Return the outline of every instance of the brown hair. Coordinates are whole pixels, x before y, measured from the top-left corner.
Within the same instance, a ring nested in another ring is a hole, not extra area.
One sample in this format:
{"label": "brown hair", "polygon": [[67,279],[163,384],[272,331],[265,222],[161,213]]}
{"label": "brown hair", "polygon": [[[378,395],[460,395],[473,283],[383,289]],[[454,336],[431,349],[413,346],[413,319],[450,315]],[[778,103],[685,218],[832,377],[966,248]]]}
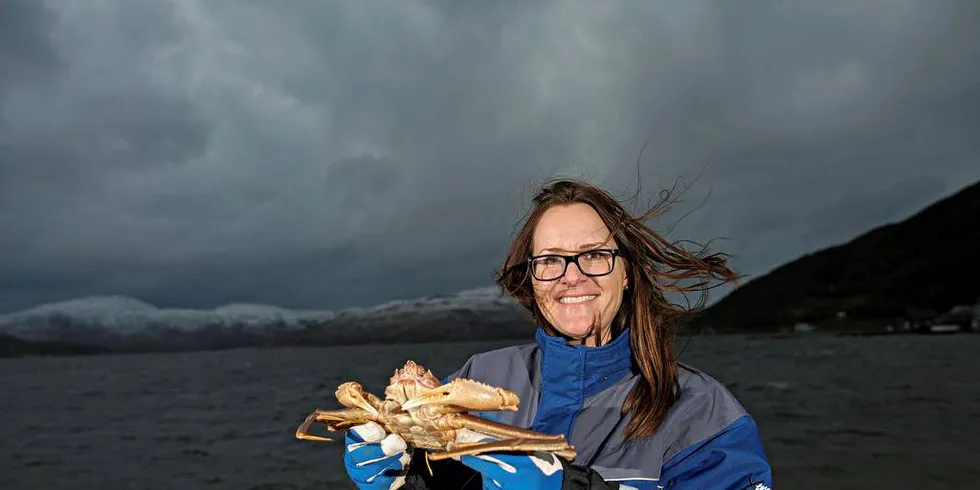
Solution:
{"label": "brown hair", "polygon": [[[642,376],[624,403],[623,413],[632,412],[632,418],[626,429],[626,438],[649,437],[658,428],[678,395],[676,357],[673,347],[673,328],[681,317],[704,305],[709,282],[712,278],[735,282],[736,276],[726,265],[726,255],[718,253],[707,254],[704,246],[696,254],[675,243],[670,243],[644,223],[652,217],[662,214],[665,200],[642,215],[634,218],[613,196],[596,186],[579,180],[562,179],[544,186],[533,199],[533,207],[513,241],[502,267],[494,276],[504,295],[512,297],[530,312],[534,321],[549,332],[554,332],[535,302],[528,266],[534,229],[543,213],[552,206],[579,203],[587,204],[595,210],[609,229],[622,252],[630,287],[624,293],[622,304],[614,319],[611,332],[613,339],[629,327],[634,367]],[[685,292],[702,290],[701,300],[693,307],[684,308],[670,303],[665,296],[666,292]],[[679,282],[696,277],[697,283],[684,286]]]}

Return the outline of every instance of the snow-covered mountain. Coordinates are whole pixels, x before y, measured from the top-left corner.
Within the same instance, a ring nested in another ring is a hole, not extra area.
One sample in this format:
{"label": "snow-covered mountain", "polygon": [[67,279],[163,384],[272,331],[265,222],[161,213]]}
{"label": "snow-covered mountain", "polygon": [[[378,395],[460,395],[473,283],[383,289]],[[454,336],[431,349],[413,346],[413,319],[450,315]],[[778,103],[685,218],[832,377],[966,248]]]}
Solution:
{"label": "snow-covered mountain", "polygon": [[25,338],[44,337],[67,328],[95,327],[119,334],[144,332],[163,327],[191,331],[217,324],[226,326],[241,324],[247,327],[264,327],[281,321],[285,327],[295,327],[304,321],[328,321],[336,315],[330,311],[291,311],[268,305],[235,304],[222,306],[212,310],[176,309],[162,309],[137,299],[123,296],[96,296],[46,304],[30,309],[0,317],[0,328],[11,334]]}
{"label": "snow-covered mountain", "polygon": [[58,341],[101,346],[124,350],[162,350],[230,347],[263,344],[345,344],[349,343],[478,340],[530,336],[526,315],[511,299],[501,298],[496,287],[463,291],[452,295],[394,301],[371,307],[340,310],[289,310],[270,305],[232,304],[209,310],[159,308],[137,299],[121,296],[88,297],[46,304],[0,317],[0,333],[30,341]]}

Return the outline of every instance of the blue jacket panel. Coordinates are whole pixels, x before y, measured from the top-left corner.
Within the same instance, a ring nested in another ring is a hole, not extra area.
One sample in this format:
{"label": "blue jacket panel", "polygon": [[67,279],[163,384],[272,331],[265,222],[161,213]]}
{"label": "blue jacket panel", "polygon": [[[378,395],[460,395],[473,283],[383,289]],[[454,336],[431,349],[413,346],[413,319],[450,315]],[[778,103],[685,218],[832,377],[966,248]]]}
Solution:
{"label": "blue jacket panel", "polygon": [[631,349],[628,330],[606,345],[598,347],[571,346],[539,329],[534,343],[484,352],[470,357],[459,370],[445,378],[444,383],[460,376],[513,390],[521,399],[518,411],[480,412],[478,416],[547,433],[564,434],[578,453],[572,464],[595,472],[613,488],[660,489],[695,489],[768,490],[772,485],[771,468],[764,452],[759,431],[752,418],[732,394],[718,381],[688,365],[681,364],[678,369],[680,396],[655,434],[646,439],[626,440],[622,434],[631,417],[621,414],[621,407],[632,387],[643,378],[631,368]]}

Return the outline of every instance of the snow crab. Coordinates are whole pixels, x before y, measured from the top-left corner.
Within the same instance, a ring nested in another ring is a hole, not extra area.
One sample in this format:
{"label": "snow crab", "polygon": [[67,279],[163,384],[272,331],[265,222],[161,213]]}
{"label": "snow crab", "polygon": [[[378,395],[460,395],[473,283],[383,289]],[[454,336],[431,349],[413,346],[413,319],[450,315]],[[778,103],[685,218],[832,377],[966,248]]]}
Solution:
{"label": "snow crab", "polygon": [[[519,398],[514,392],[470,379],[456,379],[444,385],[431,371],[408,359],[402,368],[396,369],[385,391],[384,400],[366,391],[356,380],[340,384],[335,393],[337,399],[345,408],[334,410],[315,409],[296,430],[295,436],[299,439],[319,441],[332,441],[333,439],[309,434],[310,428],[315,423],[323,423],[330,432],[342,431],[352,426],[374,421],[384,427],[388,432],[400,435],[408,446],[430,451],[426,458],[436,460],[496,451],[547,451],[569,460],[575,458],[576,452],[562,434],[550,435],[488,420],[465,412],[498,410],[514,411],[518,408]],[[481,440],[488,437],[495,439],[489,442]]]}

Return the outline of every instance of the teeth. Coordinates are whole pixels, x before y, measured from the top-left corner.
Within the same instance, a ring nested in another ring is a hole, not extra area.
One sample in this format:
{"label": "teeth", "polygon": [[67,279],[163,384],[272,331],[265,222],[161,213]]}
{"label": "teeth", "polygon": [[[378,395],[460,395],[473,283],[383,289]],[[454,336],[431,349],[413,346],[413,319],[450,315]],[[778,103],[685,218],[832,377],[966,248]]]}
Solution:
{"label": "teeth", "polygon": [[596,295],[587,295],[583,296],[578,296],[564,297],[559,300],[560,303],[564,304],[581,303],[593,300],[598,296]]}

